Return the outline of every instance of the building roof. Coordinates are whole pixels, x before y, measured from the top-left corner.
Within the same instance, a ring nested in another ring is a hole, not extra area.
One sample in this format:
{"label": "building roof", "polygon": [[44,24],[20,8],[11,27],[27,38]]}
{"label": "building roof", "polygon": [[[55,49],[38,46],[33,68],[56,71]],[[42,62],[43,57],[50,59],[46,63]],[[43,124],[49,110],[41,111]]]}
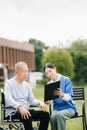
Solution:
{"label": "building roof", "polygon": [[10,40],[3,38],[0,37],[0,46],[12,48],[26,51],[33,52],[34,52],[34,45],[26,42],[21,42]]}

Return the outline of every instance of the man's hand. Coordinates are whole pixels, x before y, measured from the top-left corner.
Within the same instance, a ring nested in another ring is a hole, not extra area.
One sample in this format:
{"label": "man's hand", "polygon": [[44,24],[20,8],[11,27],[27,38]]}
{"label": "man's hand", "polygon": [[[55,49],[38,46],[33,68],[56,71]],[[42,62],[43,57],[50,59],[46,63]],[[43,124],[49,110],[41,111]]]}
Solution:
{"label": "man's hand", "polygon": [[26,119],[30,117],[31,115],[28,110],[23,107],[24,106],[19,106],[19,108],[18,109],[21,115],[22,119]]}
{"label": "man's hand", "polygon": [[45,104],[50,105],[51,104],[51,100],[47,100],[49,101],[45,101]]}

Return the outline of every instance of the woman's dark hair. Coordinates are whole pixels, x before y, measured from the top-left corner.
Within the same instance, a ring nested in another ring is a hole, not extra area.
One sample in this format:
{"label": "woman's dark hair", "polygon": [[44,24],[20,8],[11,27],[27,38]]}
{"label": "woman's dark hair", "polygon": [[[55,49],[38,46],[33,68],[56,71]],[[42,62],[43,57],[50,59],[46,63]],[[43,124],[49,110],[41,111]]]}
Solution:
{"label": "woman's dark hair", "polygon": [[45,73],[45,69],[48,68],[54,68],[55,67],[54,64],[53,64],[49,62],[45,64],[43,68],[43,69]]}

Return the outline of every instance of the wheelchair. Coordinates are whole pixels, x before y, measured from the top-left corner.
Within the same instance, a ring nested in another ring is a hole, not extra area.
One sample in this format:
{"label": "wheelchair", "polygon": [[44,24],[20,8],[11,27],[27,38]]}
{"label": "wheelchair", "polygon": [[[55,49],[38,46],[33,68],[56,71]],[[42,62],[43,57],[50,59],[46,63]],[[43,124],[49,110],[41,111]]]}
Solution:
{"label": "wheelchair", "polygon": [[[1,123],[0,130],[25,130],[23,123],[21,123],[19,119],[12,119],[12,114],[13,116],[16,112],[16,109],[14,113],[10,114],[9,119],[6,119],[5,116],[5,110],[11,108],[9,107],[5,107],[5,100],[4,93],[3,89],[0,89],[1,99],[1,104],[0,102],[1,106]],[[32,123],[36,122],[36,125],[33,126],[33,130],[39,130],[39,120],[32,120]]]}

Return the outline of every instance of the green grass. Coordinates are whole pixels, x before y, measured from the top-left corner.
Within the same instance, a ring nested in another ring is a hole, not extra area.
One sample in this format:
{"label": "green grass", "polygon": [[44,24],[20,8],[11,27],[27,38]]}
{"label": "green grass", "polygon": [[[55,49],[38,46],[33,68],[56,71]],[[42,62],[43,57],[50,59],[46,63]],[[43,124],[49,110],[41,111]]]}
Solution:
{"label": "green grass", "polygon": [[[77,118],[77,119],[70,119],[66,121],[67,130],[82,130],[82,118]],[[43,88],[43,85],[38,85],[36,86],[37,87],[32,89],[34,94],[36,98],[38,98],[40,100],[43,101],[43,97],[44,97],[44,88]],[[87,86],[85,86],[85,99],[86,99],[85,101],[86,101],[86,104],[85,105],[86,105],[86,108],[87,108],[87,94],[86,93],[87,93]],[[79,112],[81,111],[81,102],[79,102],[77,101],[77,107]],[[49,130],[51,130],[51,128],[50,128],[50,124],[49,124]],[[87,113],[87,109],[86,109],[86,113]],[[1,114],[0,114],[0,117],[1,117]],[[1,112],[0,112],[1,113]],[[87,116],[87,115],[86,115]]]}

